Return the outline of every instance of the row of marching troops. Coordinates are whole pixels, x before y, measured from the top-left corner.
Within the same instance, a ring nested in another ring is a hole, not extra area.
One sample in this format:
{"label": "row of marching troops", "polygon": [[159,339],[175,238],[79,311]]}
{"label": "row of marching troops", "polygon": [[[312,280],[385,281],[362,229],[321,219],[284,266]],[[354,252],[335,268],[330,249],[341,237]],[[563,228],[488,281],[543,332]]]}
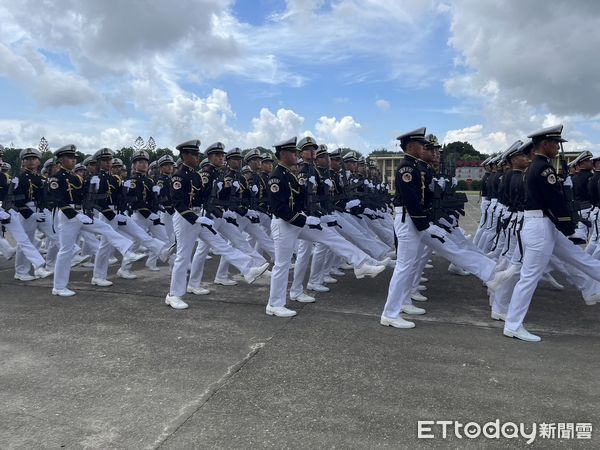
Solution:
{"label": "row of marching troops", "polygon": [[[562,149],[562,125],[529,134],[527,142],[517,141],[502,153],[483,162],[486,172],[482,181],[481,222],[472,241],[458,224],[467,198],[455,191],[457,181],[446,176],[440,164],[442,148],[423,127],[398,137],[404,156],[396,171],[394,197],[390,198],[388,185],[353,152],[342,154],[340,149],[330,152],[311,137],[293,138],[274,146],[278,164],[273,169],[273,157],[252,149],[243,155],[239,147],[227,151],[219,141],[201,152],[199,139],[178,144],[179,161],[165,155],[156,162],[153,177],[149,176],[149,157],[143,149],[134,153],[129,177],[110,149],[102,148],[83,166],[85,173],[76,174],[75,145],[60,147],[39,174],[40,154],[33,148],[21,152],[22,170],[18,177],[0,176],[0,221],[16,242],[15,277],[25,281],[54,274],[53,295],[74,296],[68,285],[71,266],[92,254],[93,264],[92,284],[109,287],[108,267],[116,252],[122,255],[117,276],[135,279],[131,263],[145,257],[148,270],[159,270],[157,260],[170,263],[171,281],[165,303],[175,309],[186,309],[185,294],[205,295],[211,292],[202,284],[205,264],[210,252],[220,257],[215,284],[236,285],[229,272],[232,265],[249,284],[261,277],[271,280],[266,314],[285,317],[296,315],[296,311],[286,307],[287,299],[307,303],[316,301],[313,292],[325,292],[345,270],[353,270],[356,278],[375,277],[388,266],[394,268],[380,324],[400,328],[413,328],[416,324],[400,314],[423,315],[426,310],[412,303],[426,301],[423,271],[434,251],[451,262],[449,271],[461,275],[475,274],[488,288],[492,319],[505,321],[503,335],[529,341],[541,340],[522,326],[533,294],[540,281],[562,288],[549,272],[559,270],[581,291],[587,305],[600,301],[600,253],[598,223],[600,212],[600,159],[585,151],[559,174],[552,164]],[[0,239],[0,250],[5,257],[12,257],[15,250],[6,239]],[[288,292],[289,270],[293,269],[292,285]]]}
{"label": "row of marching troops", "polygon": [[[238,147],[226,151],[222,143],[211,144],[201,153],[198,139],[177,146],[180,158],[176,161],[167,154],[151,165],[147,151],[139,150],[132,155],[130,175],[111,149],[103,148],[80,164],[76,164],[76,146],[61,146],[41,168],[41,153],[32,147],[20,153],[21,170],[18,176],[0,175],[0,213],[3,235],[0,241],[0,251],[5,258],[15,257],[15,279],[29,281],[53,275],[53,295],[68,297],[76,294],[68,286],[72,266],[79,264],[92,269],[91,284],[109,287],[108,266],[120,261],[117,276],[127,279],[138,278],[131,264],[145,257],[146,270],[160,271],[158,262],[169,263],[172,280],[164,303],[176,309],[187,309],[184,294],[206,295],[211,291],[202,286],[204,266],[210,252],[220,257],[214,284],[231,285],[238,283],[230,276],[230,266],[234,266],[249,284],[261,277],[271,279],[271,291],[267,311],[269,315],[290,316],[296,311],[286,308],[288,273],[293,266],[293,280],[289,295],[293,301],[312,302],[316,299],[306,291],[326,292],[339,275],[352,268],[357,278],[373,277],[382,272],[390,262],[394,246],[389,190],[375,168],[367,165],[355,152],[342,153],[340,149],[330,152],[309,136],[298,141],[294,138],[274,147],[279,163],[273,170],[273,157],[256,149],[243,153]],[[6,231],[16,243],[15,248],[4,235]],[[268,271],[269,261],[274,263],[272,272]]]}
{"label": "row of marching troops", "polygon": [[[600,301],[600,253],[598,227],[600,204],[600,157],[595,157],[588,150],[581,153],[567,165],[562,148],[562,124],[532,133],[525,142],[517,141],[499,155],[486,159],[482,164],[485,170],[481,187],[481,219],[473,241],[479,250],[497,264],[496,269],[502,279],[490,292],[491,319],[504,321],[504,335],[534,342],[541,341],[540,337],[527,331],[523,323],[536,287],[541,282],[559,290],[564,288],[551,275],[552,271],[562,272],[567,280],[580,291],[586,304],[593,305]],[[562,167],[559,173],[555,168],[554,161],[559,161]]]}

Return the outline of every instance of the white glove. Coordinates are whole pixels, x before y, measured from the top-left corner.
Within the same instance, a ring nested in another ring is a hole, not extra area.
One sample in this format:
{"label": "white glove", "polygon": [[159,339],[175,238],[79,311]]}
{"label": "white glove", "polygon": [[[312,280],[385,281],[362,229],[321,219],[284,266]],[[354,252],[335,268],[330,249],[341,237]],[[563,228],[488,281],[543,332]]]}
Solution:
{"label": "white glove", "polygon": [[445,189],[446,179],[442,177],[443,178],[438,179],[437,182],[439,186],[443,189]]}
{"label": "white glove", "polygon": [[253,193],[258,193],[259,191],[258,187],[255,185],[253,185],[251,189]]}
{"label": "white glove", "polygon": [[211,226],[214,225],[214,221],[204,216],[199,216],[196,221],[196,223],[203,225]]}
{"label": "white glove", "polygon": [[95,185],[98,189],[100,182],[100,178],[98,176],[94,175],[90,180],[90,184],[93,185]]}
{"label": "white glove", "polygon": [[452,187],[456,187],[458,185],[458,181],[456,177],[452,177]]}
{"label": "white glove", "polygon": [[155,213],[151,213],[148,217],[148,219],[153,221],[159,219],[159,216]]}
{"label": "white glove", "polygon": [[319,218],[314,216],[308,216],[306,220],[306,225],[310,226],[319,225],[320,225],[320,221],[321,222]]}
{"label": "white glove", "polygon": [[357,179],[353,179],[353,181],[352,179],[353,183],[357,183],[360,181]]}
{"label": "white glove", "polygon": [[366,178],[363,182],[363,184],[368,186],[369,184],[369,182]]}
{"label": "white glove", "polygon": [[373,188],[375,187],[373,183],[371,182],[369,182],[368,185],[369,188]]}
{"label": "white glove", "polygon": [[118,222],[126,222],[128,217],[122,214],[117,214],[116,217],[115,217]]}
{"label": "white glove", "polygon": [[223,188],[223,182],[219,181],[218,183],[217,181],[217,187],[219,191]]}
{"label": "white glove", "polygon": [[82,214],[79,214],[76,216],[79,221],[84,224],[91,224],[93,223],[93,219],[92,219],[86,215]]}
{"label": "white glove", "polygon": [[0,210],[0,220],[4,221],[5,220],[9,219],[11,217],[10,214],[3,210]]}
{"label": "white glove", "polygon": [[368,214],[374,215],[375,213],[372,209],[368,208],[365,208],[364,211],[367,215]]}
{"label": "white glove", "polygon": [[153,186],[152,190],[153,192],[159,194],[161,190],[160,186],[156,185],[154,186]]}
{"label": "white glove", "polygon": [[327,186],[332,187],[333,187],[333,181],[332,183],[331,179],[325,179],[324,182]]}
{"label": "white glove", "polygon": [[19,184],[19,179],[18,177],[14,177],[11,181],[13,183],[14,187],[13,189],[17,189],[17,188]]}
{"label": "white glove", "polygon": [[127,188],[131,188],[131,180],[126,180],[123,184],[124,187]]}
{"label": "white glove", "polygon": [[237,218],[236,214],[233,211],[227,210],[225,212],[224,210],[223,217],[226,218],[235,219]]}
{"label": "white glove", "polygon": [[359,206],[361,202],[360,201],[359,199],[355,199],[346,203],[345,209],[348,210],[352,209],[351,208]]}
{"label": "white glove", "polygon": [[563,184],[564,186],[571,187],[573,186],[572,180],[570,174],[565,180]]}
{"label": "white glove", "polygon": [[247,217],[252,218],[259,218],[259,216],[257,212],[253,210],[248,210],[246,214]]}
{"label": "white glove", "polygon": [[311,176],[308,178],[308,182],[309,182],[314,185],[316,185],[316,180],[315,176]]}
{"label": "white glove", "polygon": [[450,228],[451,228],[454,226],[444,218],[440,218],[439,221],[441,224]]}
{"label": "white glove", "polygon": [[45,212],[40,212],[38,213],[37,214],[37,221],[41,222],[45,221],[47,217]]}
{"label": "white glove", "polygon": [[237,189],[240,189],[241,187],[240,183],[237,180],[233,182],[232,185],[234,187]]}
{"label": "white glove", "polygon": [[425,230],[423,231],[433,236],[437,236],[438,237],[443,238],[447,237],[448,233],[442,228],[437,225],[433,224],[429,224],[431,225]]}

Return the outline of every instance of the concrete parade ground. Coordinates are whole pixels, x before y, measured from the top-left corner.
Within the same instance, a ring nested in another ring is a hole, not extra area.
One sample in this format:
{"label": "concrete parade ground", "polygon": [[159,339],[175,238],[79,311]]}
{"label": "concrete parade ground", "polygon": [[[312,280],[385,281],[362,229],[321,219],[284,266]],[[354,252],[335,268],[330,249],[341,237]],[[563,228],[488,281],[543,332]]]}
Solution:
{"label": "concrete parade ground", "polygon": [[[209,261],[205,280],[212,293],[206,296],[185,296],[191,308],[178,312],[163,304],[170,280],[167,266],[155,274],[136,262],[138,280],[123,280],[114,275],[118,267],[111,265],[109,278],[116,284],[106,289],[90,285],[91,269],[74,268],[69,287],[78,293],[73,298],[51,296],[51,278],[27,283],[14,280],[14,261],[0,261],[0,448],[125,448],[425,448],[528,447],[524,437],[460,438],[449,428],[445,440],[439,425],[430,425],[432,439],[419,439],[419,421],[493,422],[523,424],[528,430],[537,423],[538,434],[530,448],[600,448],[600,305],[585,306],[580,294],[560,273],[554,276],[566,286],[562,292],[539,287],[525,322],[529,330],[543,337],[539,344],[502,337],[502,322],[491,321],[486,290],[474,276],[460,277],[447,272],[448,262],[434,255],[432,269],[426,270],[428,302],[420,304],[428,313],[414,318],[416,329],[400,330],[378,325],[392,269],[373,279],[356,280],[350,271],[312,304],[290,304],[299,314],[290,320],[265,315],[269,281],[227,287],[211,285],[219,258]],[[470,196],[469,211],[462,224],[471,234],[478,219],[477,197]],[[583,439],[586,433],[568,432],[570,426],[591,423],[591,439]],[[540,436],[540,424],[556,424],[554,439]]]}

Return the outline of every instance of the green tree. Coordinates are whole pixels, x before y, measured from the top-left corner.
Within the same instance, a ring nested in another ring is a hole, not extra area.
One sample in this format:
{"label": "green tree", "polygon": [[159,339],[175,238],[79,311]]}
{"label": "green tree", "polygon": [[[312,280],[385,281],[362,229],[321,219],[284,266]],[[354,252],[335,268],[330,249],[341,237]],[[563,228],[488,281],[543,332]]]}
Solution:
{"label": "green tree", "polygon": [[5,147],[4,155],[1,160],[11,165],[10,175],[18,175],[20,166],[20,162],[19,155],[22,149],[16,148],[12,147]]}
{"label": "green tree", "polygon": [[464,142],[456,141],[447,144],[443,146],[443,155],[445,160],[450,161],[454,161],[463,159],[469,156],[474,158],[473,160],[482,160],[487,156],[482,154],[478,151],[468,142]]}
{"label": "green tree", "polygon": [[124,147],[121,149],[116,151],[114,156],[122,160],[124,165],[129,168],[131,161],[132,155],[134,150],[130,147]]}

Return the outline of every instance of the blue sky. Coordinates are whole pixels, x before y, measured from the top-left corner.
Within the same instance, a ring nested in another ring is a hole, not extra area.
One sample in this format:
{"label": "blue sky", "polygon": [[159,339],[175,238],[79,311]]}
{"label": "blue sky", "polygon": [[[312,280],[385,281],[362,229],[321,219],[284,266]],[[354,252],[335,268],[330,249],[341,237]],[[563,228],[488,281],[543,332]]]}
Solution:
{"label": "blue sky", "polygon": [[596,26],[600,8],[588,2],[542,2],[535,8],[516,0],[485,2],[473,0],[333,0],[211,0],[91,2],[58,0],[41,8],[35,0],[0,4],[0,96],[4,104],[0,111],[0,144],[32,147],[44,134],[53,148],[72,142],[88,153],[102,146],[119,147],[132,144],[137,135],[154,137],[159,146],[171,146],[197,136],[207,145],[219,139],[229,146],[269,146],[292,135],[310,134],[330,146],[350,146],[364,153],[380,147],[392,148],[397,134],[424,125],[442,141],[467,140],[483,152],[499,151],[538,128],[564,122],[570,150],[588,149],[600,154],[600,87],[595,77],[600,69],[595,53],[600,41]]}

